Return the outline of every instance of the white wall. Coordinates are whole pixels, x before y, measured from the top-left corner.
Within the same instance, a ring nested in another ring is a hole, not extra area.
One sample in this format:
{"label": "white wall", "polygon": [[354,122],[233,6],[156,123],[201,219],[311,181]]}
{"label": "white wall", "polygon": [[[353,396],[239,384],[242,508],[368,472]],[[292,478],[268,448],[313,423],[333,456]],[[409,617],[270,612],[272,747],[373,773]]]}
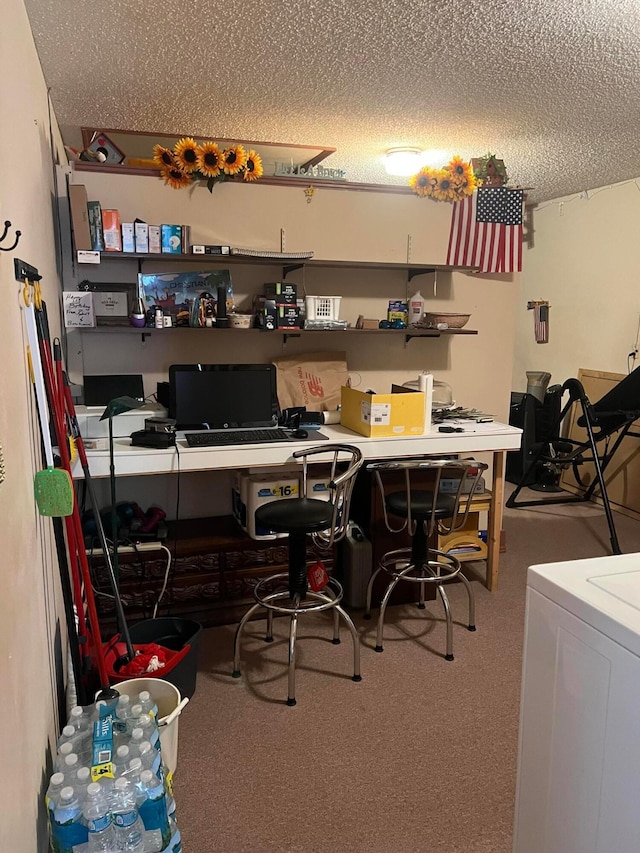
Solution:
{"label": "white wall", "polygon": [[[577,374],[579,368],[627,373],[627,354],[636,346],[640,317],[640,262],[638,252],[640,225],[640,181],[630,181],[588,192],[589,198],[574,196],[547,202],[534,211],[535,247],[525,252],[516,315],[516,337],[513,382],[514,390],[526,390],[526,370],[545,370],[552,374],[551,384],[560,383]],[[550,304],[550,331],[548,344],[535,344],[533,325],[533,311],[526,309],[527,301],[546,299]]]}
{"label": "white wall", "polygon": [[38,516],[33,497],[33,476],[40,463],[38,430],[25,358],[25,341],[20,306],[20,287],[14,277],[13,261],[16,256],[40,269],[54,331],[59,328],[57,313],[58,292],[52,214],[52,174],[46,90],[22,0],[4,0],[0,28],[0,111],[5,157],[0,173],[0,223],[8,220],[23,233],[16,252],[0,252],[0,283],[2,287],[2,309],[0,313],[0,437],[7,477],[0,487],[0,676],[3,690],[0,705],[0,803],[0,850],[21,853],[47,850],[46,825],[42,796],[50,763],[49,745],[57,733],[56,681],[63,678],[62,660],[65,655],[65,632],[50,520]]}

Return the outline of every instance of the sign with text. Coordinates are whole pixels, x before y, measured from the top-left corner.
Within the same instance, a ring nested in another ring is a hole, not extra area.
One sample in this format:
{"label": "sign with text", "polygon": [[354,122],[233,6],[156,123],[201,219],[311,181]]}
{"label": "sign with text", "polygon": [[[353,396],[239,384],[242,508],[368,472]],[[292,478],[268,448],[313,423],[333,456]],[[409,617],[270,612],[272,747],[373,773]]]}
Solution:
{"label": "sign with text", "polygon": [[93,300],[94,294],[90,292],[65,291],[63,294],[63,305],[64,323],[66,328],[86,327],[90,328],[95,326],[95,321],[94,304]]}

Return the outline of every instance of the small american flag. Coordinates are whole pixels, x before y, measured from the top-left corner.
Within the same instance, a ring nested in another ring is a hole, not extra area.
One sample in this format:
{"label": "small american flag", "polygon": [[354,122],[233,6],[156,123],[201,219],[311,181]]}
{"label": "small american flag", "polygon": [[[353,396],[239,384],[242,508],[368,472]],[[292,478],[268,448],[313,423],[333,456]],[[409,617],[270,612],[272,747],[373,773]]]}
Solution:
{"label": "small american flag", "polygon": [[446,263],[455,266],[473,266],[485,273],[501,273],[520,272],[522,268],[522,230],[524,194],[522,190],[513,190],[500,186],[496,187],[481,187],[470,196],[454,204]]}
{"label": "small american flag", "polygon": [[549,307],[548,303],[538,303],[534,305],[534,325],[535,339],[537,343],[548,343],[549,327]]}

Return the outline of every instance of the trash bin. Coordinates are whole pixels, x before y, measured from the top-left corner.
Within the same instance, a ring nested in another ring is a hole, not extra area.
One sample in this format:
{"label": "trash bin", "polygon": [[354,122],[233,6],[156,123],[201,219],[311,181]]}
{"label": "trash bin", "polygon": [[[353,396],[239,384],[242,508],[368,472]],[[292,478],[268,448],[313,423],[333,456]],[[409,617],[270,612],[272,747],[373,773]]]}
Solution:
{"label": "trash bin", "polygon": [[[171,670],[162,676],[167,681],[176,686],[182,695],[191,699],[195,692],[197,672],[197,656],[200,636],[202,629],[201,624],[193,620],[177,617],[160,617],[139,622],[130,627],[129,631],[132,643],[136,645],[154,643],[174,651],[179,651],[190,645],[189,651]],[[121,689],[118,683],[117,690]]]}
{"label": "trash bin", "polygon": [[535,397],[539,402],[544,403],[545,393],[549,382],[551,378],[551,374],[549,372],[537,371],[526,371],[527,381],[527,393]]}
{"label": "trash bin", "polygon": [[116,686],[120,694],[128,695],[133,703],[141,691],[148,691],[158,708],[158,720],[162,757],[164,763],[171,774],[175,773],[177,763],[178,741],[178,725],[181,708],[177,715],[172,719],[167,720],[180,705],[182,699],[179,689],[172,683],[163,679],[142,677],[119,682]]}

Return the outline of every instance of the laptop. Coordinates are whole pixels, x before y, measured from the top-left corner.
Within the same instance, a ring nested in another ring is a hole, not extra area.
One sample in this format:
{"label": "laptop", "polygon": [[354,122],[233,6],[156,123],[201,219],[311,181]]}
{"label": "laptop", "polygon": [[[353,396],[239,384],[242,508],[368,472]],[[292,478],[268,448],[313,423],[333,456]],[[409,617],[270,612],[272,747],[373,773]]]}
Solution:
{"label": "laptop", "polygon": [[178,364],[169,367],[169,417],[175,418],[178,437],[184,436],[189,447],[264,443],[276,441],[291,441],[290,433],[278,427],[278,406],[276,386],[276,370],[274,364]]}

